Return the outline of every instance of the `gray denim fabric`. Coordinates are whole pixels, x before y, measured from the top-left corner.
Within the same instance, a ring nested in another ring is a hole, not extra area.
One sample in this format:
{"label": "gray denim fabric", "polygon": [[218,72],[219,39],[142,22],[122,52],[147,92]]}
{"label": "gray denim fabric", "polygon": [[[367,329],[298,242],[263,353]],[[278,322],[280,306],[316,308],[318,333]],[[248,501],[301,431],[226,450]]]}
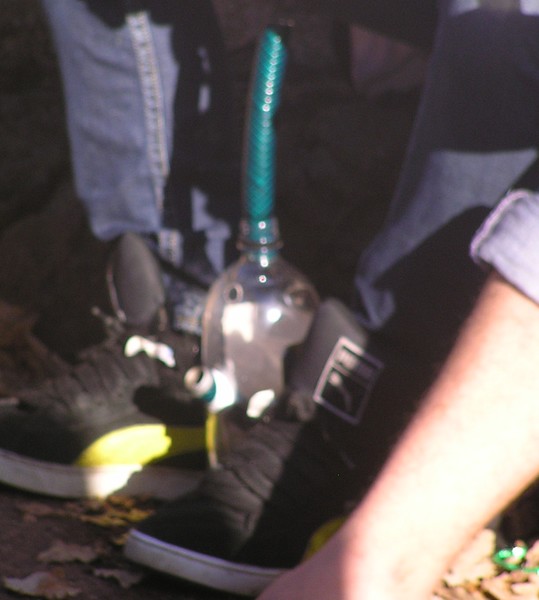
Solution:
{"label": "gray denim fabric", "polygon": [[174,268],[179,268],[200,282],[209,283],[224,267],[234,249],[234,232],[240,209],[240,202],[227,188],[236,174],[234,165],[222,164],[230,160],[229,135],[230,120],[228,78],[224,65],[223,46],[215,13],[209,0],[187,0],[179,3],[172,0],[42,0],[57,50],[63,78],[75,181],[78,195],[84,205],[94,234],[100,239],[109,240],[129,231],[151,236],[162,259]]}
{"label": "gray denim fabric", "polygon": [[520,291],[539,304],[539,194],[524,190],[514,190],[505,196],[484,222],[472,240],[470,252],[475,262],[487,269],[493,268]]}
{"label": "gray denim fabric", "polygon": [[[473,235],[502,198],[538,156],[539,133],[539,0],[341,0],[330,3],[339,16],[358,19],[395,35],[425,45],[433,44],[431,64],[403,172],[384,226],[361,257],[355,279],[357,316],[361,323],[397,347],[419,351],[436,361],[445,351],[469,311],[484,280],[484,273],[470,258],[468,250]],[[69,0],[43,0],[57,45],[64,79],[77,188],[97,237],[108,239],[129,230],[153,236],[162,258],[200,280],[210,280],[225,264],[225,248],[230,248],[236,207],[226,195],[198,188],[227,154],[223,145],[206,134],[226,131],[227,84],[218,28],[210,0]]]}
{"label": "gray denim fabric", "polygon": [[391,345],[440,362],[450,348],[462,323],[469,313],[485,280],[485,272],[470,259],[469,248],[474,234],[509,190],[524,187],[517,182],[536,160],[539,142],[539,17],[531,9],[539,9],[539,0],[529,0],[524,4],[516,0],[440,0],[438,26],[427,80],[400,180],[384,225],[361,257],[355,279],[357,297],[356,312],[362,325],[378,332]]}

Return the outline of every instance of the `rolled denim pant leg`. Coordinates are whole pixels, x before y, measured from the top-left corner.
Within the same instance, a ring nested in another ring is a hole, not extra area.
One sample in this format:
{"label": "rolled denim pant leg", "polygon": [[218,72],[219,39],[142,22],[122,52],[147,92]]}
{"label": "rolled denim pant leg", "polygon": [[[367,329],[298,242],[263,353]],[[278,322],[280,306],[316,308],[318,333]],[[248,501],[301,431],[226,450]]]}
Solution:
{"label": "rolled denim pant leg", "polygon": [[437,363],[447,352],[462,321],[467,316],[485,275],[469,257],[469,245],[473,234],[491,210],[536,157],[539,127],[539,2],[535,0],[443,0],[440,4],[440,19],[429,72],[416,123],[398,187],[384,226],[360,259],[356,276],[359,321],[397,345]]}
{"label": "rolled denim pant leg", "polygon": [[475,235],[471,245],[471,255],[478,264],[489,270],[493,268],[504,278],[532,300],[539,304],[539,194],[526,189],[516,189],[507,194],[489,215]]}
{"label": "rolled denim pant leg", "polygon": [[[219,34],[208,2],[134,2],[114,0],[43,0],[58,54],[65,92],[68,130],[77,192],[86,209],[92,230],[99,239],[109,240],[127,231],[151,235],[164,259],[203,280],[209,279],[223,267],[225,247],[231,236],[231,225],[226,222],[226,210],[217,217],[209,213],[207,196],[192,181],[170,184],[171,172],[188,159],[178,154],[178,129],[190,135],[189,128],[196,125],[194,115],[211,112],[213,105],[210,52],[205,45],[207,32]],[[180,96],[185,106],[180,106],[178,89],[184,73],[188,74],[192,94]],[[187,29],[194,37],[197,31],[204,31],[200,43],[177,41]],[[199,21],[205,19],[212,20],[205,28]],[[222,101],[215,109],[228,110]],[[167,209],[167,203],[177,203],[173,210]]]}

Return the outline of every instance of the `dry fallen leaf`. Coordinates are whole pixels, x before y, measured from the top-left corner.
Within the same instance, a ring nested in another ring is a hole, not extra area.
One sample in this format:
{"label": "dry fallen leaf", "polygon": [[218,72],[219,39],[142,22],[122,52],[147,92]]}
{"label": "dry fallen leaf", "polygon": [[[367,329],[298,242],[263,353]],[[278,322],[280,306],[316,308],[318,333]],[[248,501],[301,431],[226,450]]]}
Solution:
{"label": "dry fallen leaf", "polygon": [[111,528],[122,527],[126,525],[126,520],[122,517],[117,515],[106,513],[108,514],[94,515],[84,515],[80,517],[81,521],[105,528]]}
{"label": "dry fallen leaf", "polygon": [[525,582],[523,583],[516,583],[511,586],[511,590],[513,594],[522,600],[533,600],[538,598],[538,587],[531,582]]}
{"label": "dry fallen leaf", "polygon": [[459,587],[449,588],[440,588],[436,590],[432,600],[485,600],[486,597],[479,591],[475,589],[471,589],[464,586]]}
{"label": "dry fallen leaf", "polygon": [[506,572],[494,577],[481,581],[481,587],[484,592],[488,594],[488,597],[498,600],[510,600],[515,598],[515,597],[511,589],[512,580],[513,582],[512,574]]}
{"label": "dry fallen leaf", "polygon": [[47,504],[39,502],[22,502],[17,504],[17,508],[23,515],[23,521],[28,522],[34,522],[39,518],[54,516],[64,516],[64,511],[53,507]]}
{"label": "dry fallen leaf", "polygon": [[128,589],[137,584],[143,579],[143,574],[135,572],[119,569],[105,569],[95,569],[93,573],[98,577],[112,579],[116,580],[123,589]]}
{"label": "dry fallen leaf", "polygon": [[539,542],[536,541],[528,550],[526,554],[526,567],[530,568],[539,567]]}
{"label": "dry fallen leaf", "polygon": [[480,532],[457,557],[448,571],[442,580],[450,587],[454,587],[467,582],[473,582],[496,575],[497,571],[496,567],[492,561],[492,555],[495,549],[496,539],[495,533],[489,529],[485,529]]}
{"label": "dry fallen leaf", "polygon": [[41,552],[38,556],[39,562],[52,563],[61,563],[74,562],[89,563],[93,561],[103,554],[103,549],[100,549],[95,546],[72,544],[67,544],[60,540],[56,540],[48,550]]}
{"label": "dry fallen leaf", "polygon": [[81,593],[81,590],[72,586],[66,579],[62,570],[54,570],[49,572],[36,572],[22,579],[14,578],[4,578],[4,587],[9,590],[17,593],[23,595],[51,600],[60,600],[75,597]]}
{"label": "dry fallen leaf", "polygon": [[133,498],[117,495],[101,500],[94,499],[87,501],[82,505],[78,504],[79,509],[83,509],[76,517],[81,520],[104,528],[130,527],[134,523],[140,522],[152,514],[153,509],[141,508],[137,505],[136,500]]}

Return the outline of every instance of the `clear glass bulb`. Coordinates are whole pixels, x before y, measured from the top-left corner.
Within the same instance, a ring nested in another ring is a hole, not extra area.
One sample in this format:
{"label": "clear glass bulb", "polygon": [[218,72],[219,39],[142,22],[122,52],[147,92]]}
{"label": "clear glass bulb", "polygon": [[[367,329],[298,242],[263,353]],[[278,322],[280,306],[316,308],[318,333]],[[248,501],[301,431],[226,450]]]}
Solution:
{"label": "clear glass bulb", "polygon": [[285,387],[285,358],[288,351],[302,342],[306,337],[319,302],[318,294],[307,278],[279,255],[280,242],[276,219],[256,222],[254,226],[242,220],[240,240],[241,256],[211,286],[203,315],[201,349],[202,369],[191,369],[186,376],[186,383],[193,393],[208,401],[207,447],[210,464],[217,466],[221,457],[237,443],[245,431]]}
{"label": "clear glass bulb", "polygon": [[278,249],[280,245],[276,219],[258,223],[255,236],[247,223],[243,221],[240,241],[241,257],[223,273],[210,289],[202,324],[202,362],[205,368],[218,370],[234,382],[238,401],[247,401],[257,392],[264,390],[273,390],[277,396],[284,389],[284,358],[288,349],[302,342],[306,335],[318,304],[318,296],[314,288],[307,278],[280,256]]}

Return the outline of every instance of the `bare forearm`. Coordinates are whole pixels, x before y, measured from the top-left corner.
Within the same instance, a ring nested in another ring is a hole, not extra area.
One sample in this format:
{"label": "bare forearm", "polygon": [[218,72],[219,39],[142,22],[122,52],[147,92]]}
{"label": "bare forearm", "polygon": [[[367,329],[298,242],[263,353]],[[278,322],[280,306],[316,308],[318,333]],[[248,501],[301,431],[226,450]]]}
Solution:
{"label": "bare forearm", "polygon": [[[383,600],[391,598],[418,600],[429,597],[431,589],[461,545],[533,480],[538,470],[539,412],[539,307],[494,275],[488,282],[471,317],[440,376],[428,394],[422,408],[404,435],[366,499],[335,538],[314,559],[314,566],[305,565],[296,582],[291,578],[280,592],[279,600],[307,598],[294,591],[305,585],[305,576],[328,571],[333,578],[332,587],[341,600]],[[275,596],[267,595],[263,600],[272,600]],[[309,599],[322,598],[311,593]]]}
{"label": "bare forearm", "polygon": [[[405,540],[406,556],[395,557],[395,566],[391,574],[405,590],[409,582],[412,587],[410,598],[419,599],[413,587],[418,581],[418,558],[420,560],[426,588],[436,580],[429,581],[428,574],[436,577],[465,541],[500,510],[534,478],[538,468],[537,447],[539,440],[539,378],[536,364],[539,353],[539,307],[495,276],[487,284],[475,310],[437,381],[430,391],[421,410],[406,433],[362,509],[355,515],[346,535],[354,537],[360,530],[367,539],[376,536],[376,545],[395,538]],[[394,548],[402,555],[401,544],[397,543]],[[389,546],[384,554],[393,552]]]}

